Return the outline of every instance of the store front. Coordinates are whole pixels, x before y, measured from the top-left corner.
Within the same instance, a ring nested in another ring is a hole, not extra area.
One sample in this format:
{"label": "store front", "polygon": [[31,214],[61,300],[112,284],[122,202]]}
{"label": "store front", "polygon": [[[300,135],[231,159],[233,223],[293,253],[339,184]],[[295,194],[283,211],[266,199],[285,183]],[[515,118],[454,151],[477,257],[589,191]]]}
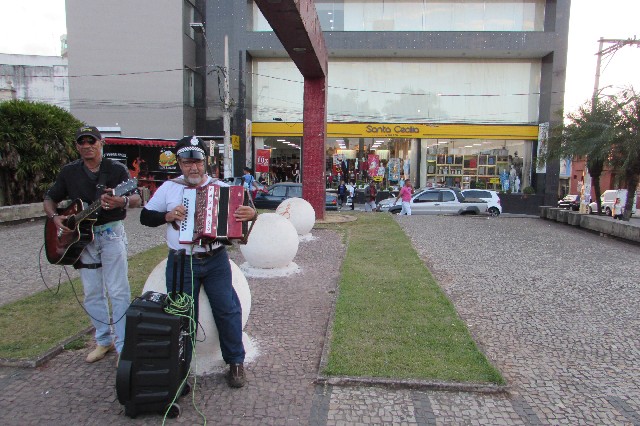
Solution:
{"label": "store front", "polygon": [[[454,186],[462,188],[482,188],[518,192],[531,185],[533,169],[533,154],[539,127],[527,125],[390,124],[364,123],[350,124],[328,123],[325,147],[325,175],[327,187],[335,187],[343,180],[363,185],[373,179],[383,187],[392,187],[409,178],[417,187]],[[289,170],[299,166],[301,171],[302,123],[253,123],[254,149],[270,149],[272,157],[271,170],[281,168]],[[292,179],[293,172],[279,175],[276,171],[275,178]]]}

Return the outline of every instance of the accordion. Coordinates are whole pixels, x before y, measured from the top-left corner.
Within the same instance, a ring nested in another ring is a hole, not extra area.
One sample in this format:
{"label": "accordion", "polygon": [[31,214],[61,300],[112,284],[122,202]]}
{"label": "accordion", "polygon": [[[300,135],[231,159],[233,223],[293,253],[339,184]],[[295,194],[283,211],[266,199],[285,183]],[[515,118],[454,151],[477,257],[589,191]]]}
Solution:
{"label": "accordion", "polygon": [[203,244],[214,242],[225,244],[231,244],[231,240],[241,240],[242,243],[246,243],[250,230],[248,222],[241,222],[236,220],[233,214],[240,205],[249,205],[250,197],[247,191],[241,186],[222,187],[214,184],[210,184],[197,188],[185,188],[183,192],[183,204],[186,208],[186,218],[180,223],[179,234],[179,243],[184,244],[190,244],[194,243]]}

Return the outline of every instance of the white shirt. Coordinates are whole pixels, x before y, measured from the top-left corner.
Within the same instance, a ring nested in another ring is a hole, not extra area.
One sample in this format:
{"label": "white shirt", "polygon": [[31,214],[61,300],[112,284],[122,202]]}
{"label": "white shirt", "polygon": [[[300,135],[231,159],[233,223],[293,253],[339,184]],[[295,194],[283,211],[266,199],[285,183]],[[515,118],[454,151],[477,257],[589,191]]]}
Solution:
{"label": "white shirt", "polygon": [[[156,191],[153,196],[145,206],[146,209],[161,212],[167,212],[182,204],[183,196],[183,192],[186,186],[169,180],[163,183]],[[205,252],[209,250],[208,245],[207,247],[191,244],[179,244],[179,230],[174,229],[171,223],[167,223],[166,240],[169,248],[175,250],[185,249],[187,254],[198,252]],[[213,183],[221,187],[229,187],[227,183],[207,176],[206,182],[202,186]],[[220,247],[220,243],[213,243],[212,248]],[[184,179],[183,175],[177,179]],[[176,223],[180,226],[180,220]]]}

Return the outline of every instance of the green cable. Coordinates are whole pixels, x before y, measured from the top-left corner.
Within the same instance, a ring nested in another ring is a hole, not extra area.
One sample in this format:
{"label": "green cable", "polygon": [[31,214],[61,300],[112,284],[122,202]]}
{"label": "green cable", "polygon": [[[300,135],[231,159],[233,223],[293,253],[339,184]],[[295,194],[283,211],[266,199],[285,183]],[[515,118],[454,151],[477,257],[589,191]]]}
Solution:
{"label": "green cable", "polygon": [[[195,304],[193,296],[194,292],[193,259],[193,244],[190,251],[191,289],[191,295],[182,293],[176,296],[175,300],[167,293],[168,306],[164,309],[165,312],[179,317],[188,319],[188,334],[192,347],[192,359],[196,359],[196,343],[197,321],[195,318]],[[162,426],[164,426],[171,406],[175,404],[186,383],[191,371],[191,363],[179,388],[180,392],[176,393],[172,401],[164,414]],[[206,416],[199,409],[195,399],[197,380],[197,369],[194,373],[194,382],[191,390],[192,396],[192,404],[197,413],[202,417],[205,426],[207,422]]]}

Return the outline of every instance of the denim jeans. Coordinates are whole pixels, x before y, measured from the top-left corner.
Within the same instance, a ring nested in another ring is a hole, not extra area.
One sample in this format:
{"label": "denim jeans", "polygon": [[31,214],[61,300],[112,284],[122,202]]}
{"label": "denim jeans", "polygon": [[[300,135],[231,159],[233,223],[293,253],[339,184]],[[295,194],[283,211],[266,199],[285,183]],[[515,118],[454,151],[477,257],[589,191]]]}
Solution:
{"label": "denim jeans", "polygon": [[[85,264],[91,264],[102,263],[102,267],[97,269],[80,268],[80,275],[83,283],[85,296],[84,303],[87,311],[96,330],[95,337],[97,344],[105,346],[111,345],[115,341],[116,350],[120,353],[124,344],[125,324],[125,314],[130,304],[131,298],[130,288],[128,280],[127,245],[126,233],[122,222],[118,221],[100,227],[94,230],[94,240],[86,246],[80,258],[81,262]],[[112,316],[110,317],[107,296],[110,300],[112,309]],[[114,322],[115,340],[110,322]]]}
{"label": "denim jeans", "polygon": [[[242,340],[242,317],[241,304],[232,284],[232,274],[228,256],[226,250],[222,250],[212,256],[201,259],[197,259],[191,256],[185,256],[184,284],[184,292],[193,296],[194,300],[195,317],[198,318],[199,300],[199,294],[201,285],[207,295],[218,332],[221,351],[224,361],[229,364],[244,363],[245,352]],[[173,264],[175,253],[170,250],[168,258],[166,272],[167,293],[171,293],[173,289]],[[180,281],[180,259],[178,259],[176,279]],[[190,360],[192,345],[188,344],[187,349],[188,360]],[[179,291],[179,282],[175,291]]]}

